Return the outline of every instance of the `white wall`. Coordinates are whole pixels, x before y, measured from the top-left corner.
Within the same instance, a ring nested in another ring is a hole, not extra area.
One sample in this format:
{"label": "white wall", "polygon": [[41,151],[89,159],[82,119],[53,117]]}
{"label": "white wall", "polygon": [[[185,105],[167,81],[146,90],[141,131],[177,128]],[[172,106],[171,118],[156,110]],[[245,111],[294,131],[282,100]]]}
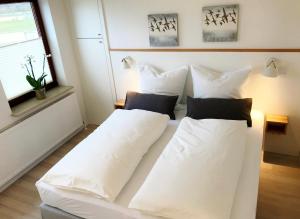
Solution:
{"label": "white wall", "polygon": [[[231,43],[202,43],[201,12],[203,6],[234,2],[226,0],[221,1],[207,0],[188,0],[184,1],[176,0],[153,1],[139,0],[103,0],[110,43],[110,48],[149,48],[147,15],[151,13],[160,13],[167,12],[178,13],[179,21],[179,31],[180,47],[185,48],[300,48],[300,31],[296,28],[300,19],[300,1],[296,0],[285,1],[281,0],[244,0],[236,1],[240,6],[239,41]],[[247,64],[251,64],[254,70],[244,89],[244,95],[254,99],[254,107],[267,113],[282,114],[287,114],[290,119],[287,135],[267,135],[266,142],[266,150],[294,155],[298,155],[300,150],[300,138],[298,134],[300,130],[300,102],[296,95],[300,93],[300,53],[176,53],[130,52],[111,52],[113,68],[118,98],[124,98],[126,90],[136,88],[136,77],[134,72],[126,72],[120,68],[120,62],[123,57],[130,55],[139,62],[151,64],[166,70],[185,64],[201,64],[223,71],[242,67]],[[275,79],[262,77],[259,73],[262,71],[265,60],[269,57],[279,58],[282,69],[285,74]]]}
{"label": "white wall", "polygon": [[[180,47],[200,48],[204,47],[241,48],[246,48],[291,47],[300,47],[300,31],[297,31],[299,24],[300,0],[238,0],[234,1],[228,0],[153,0],[103,0],[107,21],[110,44],[111,48],[144,48],[149,47],[147,15],[151,13],[178,13],[179,24],[179,37]],[[238,3],[240,6],[240,19],[239,26],[238,43],[206,43],[202,42],[201,16],[203,6],[216,5]]]}

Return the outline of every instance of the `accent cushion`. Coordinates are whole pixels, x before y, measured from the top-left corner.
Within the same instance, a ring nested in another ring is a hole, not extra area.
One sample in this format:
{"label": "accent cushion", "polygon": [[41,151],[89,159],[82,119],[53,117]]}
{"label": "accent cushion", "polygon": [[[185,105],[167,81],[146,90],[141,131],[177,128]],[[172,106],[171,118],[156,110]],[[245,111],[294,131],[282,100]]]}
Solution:
{"label": "accent cushion", "polygon": [[169,115],[172,120],[175,120],[175,117],[174,110],[178,96],[171,96],[152,94],[145,94],[134,92],[127,92],[126,98],[125,105],[124,109],[128,110],[137,109],[145,110]]}
{"label": "accent cushion", "polygon": [[252,98],[240,99],[230,99],[210,98],[204,99],[187,97],[187,116],[196,119],[214,119],[237,120],[246,120],[248,127],[252,127],[251,113],[252,103]]}

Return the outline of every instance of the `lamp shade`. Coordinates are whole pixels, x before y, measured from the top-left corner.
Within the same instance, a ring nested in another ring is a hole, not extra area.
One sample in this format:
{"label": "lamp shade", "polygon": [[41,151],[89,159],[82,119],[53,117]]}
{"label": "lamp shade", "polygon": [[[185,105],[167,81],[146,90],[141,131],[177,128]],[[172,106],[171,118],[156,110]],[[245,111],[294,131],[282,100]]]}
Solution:
{"label": "lamp shade", "polygon": [[122,62],[122,68],[125,69],[130,69],[134,66],[135,62],[132,57],[128,56],[125,56],[127,57],[123,58],[121,62]]}
{"label": "lamp shade", "polygon": [[265,76],[268,77],[277,77],[279,74],[278,66],[278,62],[275,58],[272,58],[268,59],[265,65],[264,71],[261,73]]}

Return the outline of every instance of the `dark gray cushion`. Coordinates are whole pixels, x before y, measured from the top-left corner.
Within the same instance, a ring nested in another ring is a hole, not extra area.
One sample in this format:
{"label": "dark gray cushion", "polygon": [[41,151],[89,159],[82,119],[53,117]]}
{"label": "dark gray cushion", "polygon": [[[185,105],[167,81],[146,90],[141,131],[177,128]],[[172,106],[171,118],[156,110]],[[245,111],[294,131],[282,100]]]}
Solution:
{"label": "dark gray cushion", "polygon": [[179,96],[171,96],[152,94],[146,94],[134,92],[127,92],[126,98],[125,105],[124,109],[128,110],[137,109],[145,110],[169,115],[171,119],[175,120],[175,117],[174,110],[178,97]]}
{"label": "dark gray cushion", "polygon": [[243,120],[247,121],[248,128],[252,126],[251,114],[250,116],[252,105],[252,98],[240,99],[230,99],[210,98],[204,99],[187,97],[187,116],[196,119],[216,119],[239,120]]}

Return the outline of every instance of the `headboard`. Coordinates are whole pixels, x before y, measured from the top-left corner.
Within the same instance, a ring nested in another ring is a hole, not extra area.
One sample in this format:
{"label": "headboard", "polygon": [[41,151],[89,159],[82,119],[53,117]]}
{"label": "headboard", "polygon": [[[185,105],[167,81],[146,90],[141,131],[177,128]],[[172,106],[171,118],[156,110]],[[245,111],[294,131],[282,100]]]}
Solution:
{"label": "headboard", "polygon": [[[173,69],[185,65],[195,64],[202,65],[220,71],[226,71],[238,69],[250,64],[253,69],[248,80],[243,87],[242,92],[244,97],[254,97],[254,107],[266,112],[279,113],[283,113],[287,111],[284,103],[289,104],[287,99],[293,90],[298,89],[299,94],[300,88],[295,83],[297,80],[300,84],[300,75],[297,71],[300,67],[300,53],[279,53],[257,52],[245,52],[241,53],[233,52],[116,52],[112,51],[111,55],[117,98],[121,99],[125,98],[126,90],[136,90],[138,87],[138,73],[134,70],[126,70],[122,69],[121,61],[125,56],[130,56],[135,60],[137,64],[149,64],[163,71]],[[276,78],[266,78],[259,73],[263,70],[266,60],[270,57],[277,57],[280,61],[281,70],[284,74]],[[185,94],[192,95],[192,86],[191,77],[189,73],[186,83],[186,87]],[[291,88],[291,84],[295,84],[295,88]]]}

